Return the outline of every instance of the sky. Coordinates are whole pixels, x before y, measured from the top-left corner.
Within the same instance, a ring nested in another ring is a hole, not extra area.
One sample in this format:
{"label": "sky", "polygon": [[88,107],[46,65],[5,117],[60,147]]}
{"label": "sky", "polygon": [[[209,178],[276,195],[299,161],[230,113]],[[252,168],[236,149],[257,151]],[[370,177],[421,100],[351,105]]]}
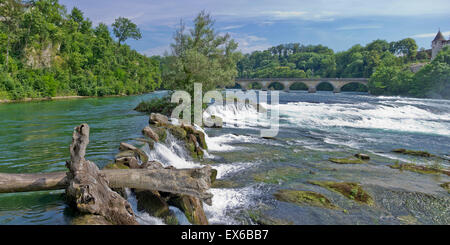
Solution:
{"label": "sky", "polygon": [[192,21],[199,12],[203,10],[208,11],[215,20],[215,29],[219,34],[229,33],[234,40],[238,42],[240,51],[247,53],[257,50],[264,50],[272,46],[287,43],[300,43],[306,45],[325,45],[337,52],[346,50],[356,44],[364,45],[376,39],[383,39],[389,41],[395,41],[409,37],[414,38],[419,46],[427,49],[431,48],[431,42],[440,28],[446,38],[450,40],[450,0],[444,0],[327,0],[168,0],[60,0],[60,3],[66,6],[69,12],[74,7],[81,9],[86,17],[90,19],[94,25],[104,23],[110,26],[117,17],[125,17],[137,24],[142,33],[142,40],[127,40],[126,43],[141,53],[148,56],[157,55],[163,55],[165,51],[170,51],[173,35],[181,20],[186,23],[187,28],[192,27]]}

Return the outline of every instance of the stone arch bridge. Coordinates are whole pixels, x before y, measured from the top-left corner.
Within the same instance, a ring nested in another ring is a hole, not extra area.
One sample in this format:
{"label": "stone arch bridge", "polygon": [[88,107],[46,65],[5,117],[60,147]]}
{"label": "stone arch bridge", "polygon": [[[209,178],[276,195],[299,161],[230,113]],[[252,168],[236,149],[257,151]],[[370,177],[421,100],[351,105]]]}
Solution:
{"label": "stone arch bridge", "polygon": [[333,92],[338,93],[340,92],[342,87],[348,84],[353,83],[357,83],[365,85],[367,88],[368,82],[368,78],[251,78],[249,79],[236,79],[235,82],[240,85],[243,90],[247,90],[251,84],[257,83],[261,85],[262,90],[267,90],[270,85],[274,83],[280,83],[284,87],[283,91],[289,92],[292,85],[296,83],[301,83],[305,84],[308,88],[308,92],[315,93],[319,84],[324,83],[330,83],[333,87]]}

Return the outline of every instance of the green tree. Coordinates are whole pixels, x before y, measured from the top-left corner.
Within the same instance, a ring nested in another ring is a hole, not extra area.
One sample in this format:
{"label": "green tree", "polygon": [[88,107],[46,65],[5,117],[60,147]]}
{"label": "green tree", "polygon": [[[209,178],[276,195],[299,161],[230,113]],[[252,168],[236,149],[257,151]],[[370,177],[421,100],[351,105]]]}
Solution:
{"label": "green tree", "polygon": [[139,29],[140,28],[137,28],[136,24],[132,23],[129,19],[122,17],[118,17],[112,25],[113,27],[113,31],[118,40],[119,47],[121,44],[121,42],[125,42],[128,38],[132,38],[136,40],[141,39],[142,35]]}
{"label": "green tree", "polygon": [[20,0],[2,0],[0,3],[0,16],[2,19],[0,27],[5,31],[7,36],[6,52],[6,56],[5,65],[8,69],[11,45],[11,41],[17,37],[17,30],[19,26],[20,17],[22,13],[23,9],[22,4]]}
{"label": "green tree", "polygon": [[197,15],[194,21],[194,28],[187,33],[184,25],[181,21],[179,29],[175,32],[171,55],[166,57],[162,68],[163,72],[164,87],[170,89],[179,89],[187,91],[193,96],[194,83],[202,83],[204,92],[221,87],[233,85],[234,80],[237,75],[236,63],[242,57],[241,53],[236,51],[238,45],[228,34],[222,35],[217,34],[213,27],[214,22],[210,15],[203,11]]}

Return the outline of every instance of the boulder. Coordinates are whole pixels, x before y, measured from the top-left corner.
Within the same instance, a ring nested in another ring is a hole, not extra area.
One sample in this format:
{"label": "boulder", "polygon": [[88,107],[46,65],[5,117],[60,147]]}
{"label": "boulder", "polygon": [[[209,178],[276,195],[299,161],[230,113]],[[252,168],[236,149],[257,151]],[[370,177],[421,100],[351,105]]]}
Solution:
{"label": "boulder", "polygon": [[140,157],[141,162],[146,162],[148,161],[148,157],[146,153],[140,149],[132,145],[125,143],[122,142],[120,145],[119,150],[124,151],[132,151]]}
{"label": "boulder", "polygon": [[180,140],[186,140],[187,134],[185,130],[180,126],[170,125],[168,128],[169,132],[176,138]]}
{"label": "boulder", "polygon": [[156,142],[159,142],[159,138],[158,134],[153,131],[149,126],[146,126],[142,131],[143,135],[144,135],[152,139]]}
{"label": "boulder", "polygon": [[169,120],[167,116],[157,113],[152,113],[150,114],[149,123],[151,124],[162,125],[167,125],[169,124]]}
{"label": "boulder", "polygon": [[185,213],[186,217],[190,223],[197,225],[208,225],[208,221],[204,212],[203,205],[202,201],[198,198],[185,195],[176,195],[178,196],[173,196],[169,199],[168,203],[176,207],[177,207]]}
{"label": "boulder", "polygon": [[208,149],[205,137],[205,134],[203,132],[196,130],[194,133],[196,136],[199,144],[202,148],[206,150]]}

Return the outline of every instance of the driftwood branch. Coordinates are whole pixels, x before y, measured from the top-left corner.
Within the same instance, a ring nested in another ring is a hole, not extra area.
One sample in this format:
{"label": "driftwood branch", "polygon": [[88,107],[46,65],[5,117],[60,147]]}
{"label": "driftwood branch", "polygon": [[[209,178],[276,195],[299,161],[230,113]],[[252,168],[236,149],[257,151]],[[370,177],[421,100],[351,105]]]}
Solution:
{"label": "driftwood branch", "polygon": [[[182,194],[197,197],[208,203],[212,195],[206,191],[210,188],[210,167],[209,166],[199,169],[128,169],[100,170],[99,173],[105,176],[110,188],[130,188],[146,190],[155,190],[177,194]],[[51,173],[15,174],[0,173],[0,193],[26,192],[65,189],[69,186],[69,181],[67,176],[67,172],[55,172]]]}
{"label": "driftwood branch", "polygon": [[70,171],[67,175],[69,183],[66,189],[66,197],[70,204],[74,205],[83,214],[99,215],[113,224],[139,224],[136,220],[130,204],[120,195],[109,187],[109,183],[105,176],[100,171],[96,164],[85,159],[86,148],[89,142],[89,134],[90,128],[86,123],[74,128],[72,144],[70,146],[71,159],[66,164]]}

